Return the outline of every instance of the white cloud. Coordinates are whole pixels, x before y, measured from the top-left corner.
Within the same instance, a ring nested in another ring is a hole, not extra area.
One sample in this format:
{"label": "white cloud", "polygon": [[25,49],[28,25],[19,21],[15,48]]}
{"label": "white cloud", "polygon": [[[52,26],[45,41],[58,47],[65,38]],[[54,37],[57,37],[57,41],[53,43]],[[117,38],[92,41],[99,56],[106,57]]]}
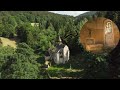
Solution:
{"label": "white cloud", "polygon": [[77,16],[83,13],[87,12],[89,11],[49,11],[51,12],[61,14],[66,15]]}

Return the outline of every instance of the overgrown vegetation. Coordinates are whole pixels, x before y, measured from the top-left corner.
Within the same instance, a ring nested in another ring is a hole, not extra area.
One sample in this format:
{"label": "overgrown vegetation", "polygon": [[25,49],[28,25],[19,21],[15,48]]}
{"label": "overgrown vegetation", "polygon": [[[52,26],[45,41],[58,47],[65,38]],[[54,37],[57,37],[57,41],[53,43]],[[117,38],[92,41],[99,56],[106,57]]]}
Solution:
{"label": "overgrown vegetation", "polygon": [[[109,69],[108,65],[110,60],[112,59],[112,56],[109,57],[107,54],[98,55],[92,54],[88,52],[85,52],[80,43],[79,38],[79,34],[82,27],[87,21],[92,19],[96,17],[105,17],[110,19],[114,21],[118,26],[119,28],[120,24],[119,20],[120,18],[120,12],[116,11],[94,12],[90,13],[90,12],[87,13],[77,17],[73,17],[64,15],[59,15],[55,14],[45,11],[1,11],[0,14],[0,37],[12,38],[17,37],[20,41],[18,45],[17,49],[12,48],[8,46],[9,47],[4,47],[0,46],[0,78],[3,79],[44,79],[52,77],[56,77],[60,78],[65,77],[77,78],[92,79],[99,79],[110,78]],[[54,47],[55,44],[59,35],[60,35],[63,42],[63,43],[67,44],[70,49],[71,56],[69,62],[63,65],[57,65],[53,64],[48,70],[42,70],[40,67],[43,63],[40,62],[44,62],[44,58],[43,58],[46,51],[50,48]],[[31,23],[39,23],[39,26],[32,26]],[[118,52],[120,52],[119,49]]]}

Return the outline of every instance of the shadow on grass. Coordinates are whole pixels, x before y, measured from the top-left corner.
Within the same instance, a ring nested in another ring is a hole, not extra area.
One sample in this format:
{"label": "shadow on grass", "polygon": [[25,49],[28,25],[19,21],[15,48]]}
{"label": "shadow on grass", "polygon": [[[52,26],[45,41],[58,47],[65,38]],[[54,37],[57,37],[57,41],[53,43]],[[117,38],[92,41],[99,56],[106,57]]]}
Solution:
{"label": "shadow on grass", "polygon": [[105,62],[94,62],[93,59],[89,61],[88,59],[88,61],[83,59],[85,59],[85,57],[81,55],[74,55],[76,56],[71,56],[69,61],[65,64],[62,64],[58,65],[54,64],[49,68],[45,71],[47,72],[43,74],[47,76],[48,73],[50,76],[51,77],[59,77],[57,78],[64,77],[71,77],[71,79],[109,79],[109,76],[107,67],[107,63]]}
{"label": "shadow on grass", "polygon": [[47,71],[51,77],[58,77],[59,78],[64,77],[68,78],[66,77],[71,77],[71,79],[77,78],[75,79],[83,78],[81,77],[85,74],[82,74],[85,72],[81,71],[77,71],[73,72],[72,69],[68,70],[69,69],[51,69],[47,70]]}
{"label": "shadow on grass", "polygon": [[[50,67],[47,71],[50,75],[52,77],[67,77],[78,78],[82,78],[84,75],[84,69],[83,71],[84,67],[82,66],[84,66],[82,61],[80,61],[77,59],[77,56],[76,58],[71,56],[69,61],[65,64],[58,64],[60,65],[53,64],[52,67]],[[81,60],[81,58],[79,59]]]}

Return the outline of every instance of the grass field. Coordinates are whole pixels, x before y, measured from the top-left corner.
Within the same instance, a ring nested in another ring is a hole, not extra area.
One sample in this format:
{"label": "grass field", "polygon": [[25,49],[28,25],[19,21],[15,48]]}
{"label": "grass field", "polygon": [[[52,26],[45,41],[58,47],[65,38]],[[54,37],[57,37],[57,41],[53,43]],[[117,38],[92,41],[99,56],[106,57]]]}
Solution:
{"label": "grass field", "polygon": [[18,47],[17,46],[17,44],[18,40],[16,38],[12,39],[11,39],[0,37],[0,44],[3,46],[10,46],[14,48]]}
{"label": "grass field", "polygon": [[[45,71],[42,75],[46,76],[44,77],[48,79],[48,78],[53,79],[104,79],[109,78],[108,72],[107,72],[103,69],[101,69],[105,66],[97,67],[101,65],[100,64],[96,64],[94,68],[94,64],[89,64],[91,63],[87,62],[86,61],[82,55],[80,54],[77,55],[73,56],[70,56],[70,60],[65,64],[62,64],[58,65],[54,64],[46,70]],[[90,68],[89,65],[92,65]]]}

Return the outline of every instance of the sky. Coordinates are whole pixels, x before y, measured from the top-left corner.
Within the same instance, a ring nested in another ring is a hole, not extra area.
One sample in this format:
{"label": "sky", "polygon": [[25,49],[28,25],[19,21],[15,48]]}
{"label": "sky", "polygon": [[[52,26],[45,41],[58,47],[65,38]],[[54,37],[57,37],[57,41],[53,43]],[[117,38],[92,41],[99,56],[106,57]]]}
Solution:
{"label": "sky", "polygon": [[65,15],[69,15],[74,16],[74,17],[86,12],[89,12],[87,11],[48,11],[51,12],[61,14]]}

